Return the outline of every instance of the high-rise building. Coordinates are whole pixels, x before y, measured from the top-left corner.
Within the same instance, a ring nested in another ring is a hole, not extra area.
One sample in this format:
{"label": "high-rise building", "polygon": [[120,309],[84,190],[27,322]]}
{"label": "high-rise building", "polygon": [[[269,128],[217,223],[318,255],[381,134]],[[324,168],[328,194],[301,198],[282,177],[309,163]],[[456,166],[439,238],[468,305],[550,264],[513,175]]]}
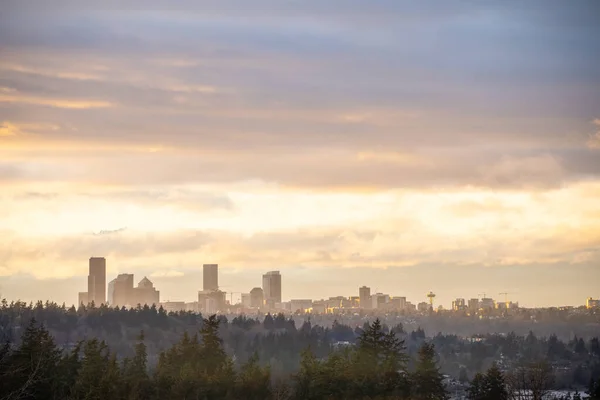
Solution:
{"label": "high-rise building", "polygon": [[600,300],[598,299],[593,299],[592,297],[588,297],[586,301],[586,308],[591,309],[596,308],[600,308]]}
{"label": "high-rise building", "polygon": [[95,257],[89,259],[88,291],[88,302],[93,302],[97,306],[106,303],[106,262],[105,258]]}
{"label": "high-rise building", "polygon": [[391,309],[398,311],[402,311],[406,309],[406,297],[394,297],[390,299],[391,307]]}
{"label": "high-rise building", "polygon": [[462,311],[466,309],[466,306],[465,299],[461,298],[458,298],[452,302],[452,310],[455,311]]}
{"label": "high-rise building", "polygon": [[213,313],[217,311],[224,311],[226,307],[226,293],[222,291],[218,290],[210,290],[206,291],[198,291],[198,306],[201,311],[207,313]]}
{"label": "high-rise building", "polygon": [[203,264],[203,291],[215,291],[219,289],[218,282],[218,264]]}
{"label": "high-rise building", "polygon": [[264,304],[264,292],[262,288],[256,287],[251,290],[249,295],[250,299],[250,307],[255,308],[262,308]]}
{"label": "high-rise building", "polygon": [[112,307],[134,306],[135,305],[133,281],[134,283],[134,274],[119,274],[116,278],[111,281],[108,286],[108,297],[107,295],[108,304]]}
{"label": "high-rise building", "polygon": [[473,299],[468,300],[468,306],[467,306],[470,313],[476,313],[479,309],[479,299],[475,298],[471,298]]}
{"label": "high-rise building", "polygon": [[386,305],[389,301],[389,295],[384,294],[380,293],[377,293],[371,296],[372,306],[373,309],[382,309],[386,308]]}
{"label": "high-rise building", "polygon": [[364,309],[370,309],[372,305],[370,292],[370,288],[365,286],[359,288],[359,297],[360,307]]}
{"label": "high-rise building", "polygon": [[154,288],[153,284],[146,276],[139,282],[137,287],[133,289],[134,295],[134,300],[132,305],[137,306],[138,304],[142,305],[158,305],[160,300],[160,292]]}
{"label": "high-rise building", "polygon": [[242,293],[241,296],[241,303],[244,308],[250,308],[251,306],[251,294],[249,293]]}
{"label": "high-rise building", "polygon": [[279,271],[270,271],[263,275],[263,286],[264,298],[266,303],[270,308],[274,308],[276,303],[281,303],[282,299],[282,291],[281,276]]}
{"label": "high-rise building", "polygon": [[479,304],[480,308],[486,310],[491,310],[495,308],[495,301],[491,298],[482,298]]}

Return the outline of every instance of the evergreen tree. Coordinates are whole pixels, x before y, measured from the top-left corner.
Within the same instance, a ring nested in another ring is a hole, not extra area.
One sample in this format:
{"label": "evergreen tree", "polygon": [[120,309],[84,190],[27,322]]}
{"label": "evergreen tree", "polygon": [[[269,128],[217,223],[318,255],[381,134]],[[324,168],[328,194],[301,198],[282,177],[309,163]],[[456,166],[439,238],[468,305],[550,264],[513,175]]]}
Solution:
{"label": "evergreen tree", "polygon": [[485,399],[488,400],[508,400],[508,394],[505,379],[503,374],[498,367],[495,362],[487,372],[485,376],[485,390],[486,394]]}
{"label": "evergreen tree", "polygon": [[485,376],[481,373],[477,373],[471,382],[469,387],[467,391],[467,398],[470,400],[485,400],[487,395],[486,384],[486,380]]}
{"label": "evergreen tree", "polygon": [[599,379],[591,379],[590,382],[589,387],[587,392],[589,400],[600,400],[600,377],[597,378]]}
{"label": "evergreen tree", "polygon": [[0,398],[39,399],[52,399],[55,386],[59,382],[58,367],[61,360],[61,353],[56,346],[52,337],[44,326],[37,326],[36,320],[32,318],[22,337],[21,345],[15,351],[3,350],[6,360],[3,375],[0,381]]}
{"label": "evergreen tree", "polygon": [[246,363],[241,368],[238,378],[237,388],[238,386],[238,398],[242,398],[250,400],[261,400],[268,399],[271,393],[270,380],[270,373],[269,368],[262,368],[259,364],[258,354],[254,353]]}
{"label": "evergreen tree", "polygon": [[443,382],[443,377],[439,370],[435,360],[435,350],[433,344],[425,343],[420,348],[418,352],[418,358],[415,371],[412,377],[413,398],[417,400],[447,400],[449,397]]}
{"label": "evergreen tree", "polygon": [[143,400],[148,398],[151,393],[151,383],[148,376],[147,369],[147,353],[146,346],[144,342],[144,332],[142,331],[138,338],[138,343],[136,344],[134,357],[130,360],[126,359],[123,367],[125,391],[129,400]]}

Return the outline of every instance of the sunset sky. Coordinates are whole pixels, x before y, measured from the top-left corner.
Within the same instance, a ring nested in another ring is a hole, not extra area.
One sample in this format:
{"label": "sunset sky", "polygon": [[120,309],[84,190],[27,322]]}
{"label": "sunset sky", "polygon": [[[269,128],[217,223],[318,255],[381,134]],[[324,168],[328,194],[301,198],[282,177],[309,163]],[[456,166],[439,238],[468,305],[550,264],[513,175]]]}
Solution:
{"label": "sunset sky", "polygon": [[223,291],[246,292],[261,284],[261,273],[277,268],[283,274],[283,299],[357,295],[361,285],[419,303],[430,289],[447,308],[454,297],[477,297],[480,292],[501,299],[500,291],[526,306],[581,304],[600,295],[600,1],[567,2],[550,0],[518,2],[306,0],[178,1],[168,9],[165,2],[94,2],[5,0],[0,7],[0,298],[76,302],[78,291],[85,291],[89,256],[106,256],[109,281],[118,273],[135,273],[137,282],[147,275],[161,291],[161,300],[193,300],[202,285],[202,263],[219,263]]}

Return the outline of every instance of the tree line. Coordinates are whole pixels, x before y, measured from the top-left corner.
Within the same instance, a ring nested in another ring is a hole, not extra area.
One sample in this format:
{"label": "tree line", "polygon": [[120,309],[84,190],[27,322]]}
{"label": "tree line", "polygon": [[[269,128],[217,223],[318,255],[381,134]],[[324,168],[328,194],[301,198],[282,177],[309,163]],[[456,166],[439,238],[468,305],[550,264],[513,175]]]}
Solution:
{"label": "tree line", "polygon": [[144,333],[139,335],[133,356],[119,360],[114,352],[104,342],[94,338],[79,342],[73,349],[66,351],[60,349],[47,329],[33,319],[25,330],[18,347],[6,342],[0,352],[0,399],[5,400],[47,400],[160,399],[233,399],[265,400],[272,399],[414,399],[447,400],[448,395],[438,366],[433,345],[425,342],[419,350],[414,369],[409,371],[403,341],[392,331],[385,333],[379,320],[374,321],[360,335],[355,346],[339,349],[322,358],[317,357],[309,347],[302,352],[299,371],[285,380],[273,379],[269,366],[261,366],[256,353],[240,366],[226,352],[219,334],[220,319],[214,315],[204,320],[198,333],[191,335],[184,333],[178,343],[160,353],[157,365],[149,368]]}

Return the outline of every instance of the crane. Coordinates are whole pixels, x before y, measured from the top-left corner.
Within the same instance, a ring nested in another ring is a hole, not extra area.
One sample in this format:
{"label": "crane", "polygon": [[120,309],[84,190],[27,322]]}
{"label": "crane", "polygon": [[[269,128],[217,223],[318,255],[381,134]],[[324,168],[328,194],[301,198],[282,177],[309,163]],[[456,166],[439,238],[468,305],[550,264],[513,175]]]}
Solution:
{"label": "crane", "polygon": [[236,294],[240,294],[241,296],[241,292],[224,292],[230,295],[230,305],[233,305],[233,295]]}
{"label": "crane", "polygon": [[508,295],[513,293],[507,292],[502,292],[498,294],[500,295],[504,295],[505,304],[507,311],[509,307]]}
{"label": "crane", "polygon": [[479,297],[484,296],[481,298],[486,298],[486,292],[482,292],[484,293],[479,293],[478,296],[481,296]]}

